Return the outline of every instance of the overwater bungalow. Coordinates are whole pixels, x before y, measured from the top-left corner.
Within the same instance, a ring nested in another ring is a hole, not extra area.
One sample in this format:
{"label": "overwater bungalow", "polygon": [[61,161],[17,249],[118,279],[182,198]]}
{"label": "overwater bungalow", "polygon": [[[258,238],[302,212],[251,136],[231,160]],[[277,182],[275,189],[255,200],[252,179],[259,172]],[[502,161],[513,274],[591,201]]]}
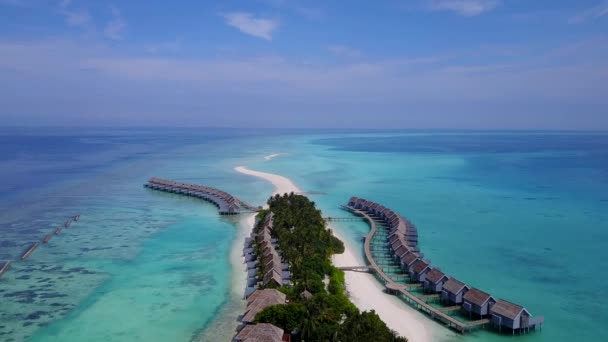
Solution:
{"label": "overwater bungalow", "polygon": [[426,275],[424,282],[424,291],[432,293],[439,293],[442,291],[443,285],[450,278],[442,272],[437,268],[432,268]]}
{"label": "overwater bungalow", "polygon": [[412,265],[410,268],[410,274],[412,278],[413,279],[418,282],[424,282],[426,275],[430,270],[430,263],[421,259],[417,259]]}
{"label": "overwater bungalow", "polygon": [[453,278],[451,278],[444,283],[441,293],[441,301],[449,304],[456,305],[463,303],[463,297],[470,288],[463,283]]}
{"label": "overwater bungalow", "polygon": [[467,313],[471,316],[474,314],[481,317],[486,317],[489,313],[490,307],[494,305],[496,301],[491,295],[480,290],[475,288],[472,288],[464,294],[463,299],[463,303],[462,310]]}
{"label": "overwater bungalow", "polygon": [[407,252],[401,259],[401,265],[404,272],[410,273],[410,270],[413,263],[420,257],[418,253],[412,252]]}
{"label": "overwater bungalow", "polygon": [[244,326],[234,338],[233,341],[236,342],[278,342],[289,341],[289,339],[284,339],[284,330],[271,324],[267,323],[260,323],[253,325],[248,325]]}
{"label": "overwater bungalow", "polygon": [[149,179],[147,184],[145,186],[152,189],[186,195],[206,200],[217,206],[221,215],[228,215],[237,214],[243,209],[254,210],[251,206],[245,204],[231,195],[223,191],[209,187],[160,179],[154,177]]}
{"label": "overwater bungalow", "polygon": [[[464,334],[475,328],[484,326],[491,321],[492,325],[501,329],[511,329],[511,331],[526,331],[544,323],[544,317],[532,318],[529,312],[522,307],[508,302],[495,300],[492,296],[478,289],[472,288],[461,282],[448,276],[438,269],[429,267],[430,262],[423,260],[423,255],[418,247],[418,234],[417,227],[409,221],[391,210],[376,203],[352,196],[346,207],[351,210],[355,209],[363,213],[372,229],[365,239],[365,255],[372,265],[374,260],[380,267],[369,268],[384,280],[386,292],[399,296],[409,303],[450,327]],[[427,295],[420,296],[412,291],[420,285],[399,283],[408,277],[394,272],[397,266],[391,264],[391,260],[397,261],[412,280],[422,283],[422,288]],[[472,317],[481,318],[473,321],[463,320],[449,313],[460,309]],[[429,299],[437,297],[447,306],[437,308],[435,304],[430,304]]]}
{"label": "overwater bungalow", "polygon": [[499,333],[506,329],[511,330],[513,335],[516,331],[528,331],[537,327],[541,327],[544,322],[544,317],[533,317],[528,310],[521,306],[502,300],[497,300],[495,304],[490,308],[491,322],[493,326],[499,329]]}
{"label": "overwater bungalow", "polygon": [[409,250],[406,246],[401,245],[394,253],[394,256],[396,260],[400,260],[401,256],[402,256],[406,253],[410,251]]}

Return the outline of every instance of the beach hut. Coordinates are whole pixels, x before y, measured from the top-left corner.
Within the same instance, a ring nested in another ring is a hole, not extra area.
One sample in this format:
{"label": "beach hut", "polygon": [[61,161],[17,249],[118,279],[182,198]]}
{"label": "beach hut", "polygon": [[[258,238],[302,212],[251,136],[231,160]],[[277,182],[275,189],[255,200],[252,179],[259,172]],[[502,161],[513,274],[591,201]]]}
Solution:
{"label": "beach hut", "polygon": [[424,291],[432,293],[438,293],[442,292],[443,284],[450,278],[442,272],[437,268],[432,268],[426,275],[424,282]]}
{"label": "beach hut", "polygon": [[257,314],[265,308],[272,305],[285,304],[286,300],[286,295],[275,289],[265,289],[261,290],[257,290],[250,294],[247,298],[247,308],[245,313],[241,320],[244,323],[253,323]]}
{"label": "beach hut", "polygon": [[305,290],[300,293],[300,298],[307,300],[312,299],[313,296],[314,295],[307,290]]}
{"label": "beach hut", "polygon": [[475,288],[472,288],[464,294],[463,299],[463,303],[462,310],[467,313],[471,316],[475,314],[481,317],[487,316],[489,313],[490,307],[494,305],[496,301],[491,295],[480,290]]}
{"label": "beach hut", "polygon": [[280,328],[268,323],[260,323],[253,325],[248,325],[244,326],[234,338],[233,341],[236,342],[257,342],[261,341],[270,342],[280,342],[284,341],[283,337],[285,332]]}
{"label": "beach hut", "polygon": [[443,287],[441,293],[441,301],[450,304],[461,304],[463,301],[463,297],[469,289],[469,287],[463,283],[453,278],[451,278],[443,284]]}
{"label": "beach hut", "polygon": [[429,262],[425,261],[421,259],[417,259],[412,265],[410,268],[410,274],[412,278],[418,282],[424,282],[427,273],[430,271]]}
{"label": "beach hut", "polygon": [[271,270],[267,271],[263,278],[262,283],[265,287],[279,287],[283,285],[283,278],[281,273],[277,272],[277,270],[275,269],[269,269]]}

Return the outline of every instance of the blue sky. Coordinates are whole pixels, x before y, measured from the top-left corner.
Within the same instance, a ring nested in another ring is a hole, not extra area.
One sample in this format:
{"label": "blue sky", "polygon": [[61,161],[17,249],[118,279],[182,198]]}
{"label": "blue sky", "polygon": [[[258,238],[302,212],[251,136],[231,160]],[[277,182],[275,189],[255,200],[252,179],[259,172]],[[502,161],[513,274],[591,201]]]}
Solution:
{"label": "blue sky", "polygon": [[608,0],[360,0],[342,1],[292,0],[204,1],[0,0],[0,117],[4,125],[202,126],[313,127],[567,129],[608,129]]}

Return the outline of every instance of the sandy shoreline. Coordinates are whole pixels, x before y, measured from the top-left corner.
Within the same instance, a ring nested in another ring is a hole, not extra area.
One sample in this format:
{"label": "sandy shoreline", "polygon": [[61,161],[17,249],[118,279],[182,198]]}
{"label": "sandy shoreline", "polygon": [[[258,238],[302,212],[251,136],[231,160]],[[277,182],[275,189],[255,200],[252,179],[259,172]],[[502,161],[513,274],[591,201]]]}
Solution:
{"label": "sandy shoreline", "polygon": [[[352,302],[361,310],[375,310],[391,329],[395,330],[401,335],[407,337],[409,341],[416,342],[436,341],[442,337],[447,337],[450,333],[441,334],[434,323],[396,297],[384,293],[382,285],[370,274],[351,272],[345,272],[346,289]],[[273,184],[274,188],[273,195],[292,192],[301,193],[300,189],[288,178],[278,175],[251,170],[239,165],[234,170],[241,173],[261,178],[266,180]],[[352,245],[332,227],[333,233],[345,243],[345,253],[333,256],[333,263],[337,266],[352,266],[361,265],[362,261],[355,251],[360,248]],[[243,268],[241,257],[242,247],[240,243],[238,249],[240,265],[234,265],[238,271]],[[253,217],[251,223],[248,234],[253,226]],[[241,287],[244,288],[244,279]]]}

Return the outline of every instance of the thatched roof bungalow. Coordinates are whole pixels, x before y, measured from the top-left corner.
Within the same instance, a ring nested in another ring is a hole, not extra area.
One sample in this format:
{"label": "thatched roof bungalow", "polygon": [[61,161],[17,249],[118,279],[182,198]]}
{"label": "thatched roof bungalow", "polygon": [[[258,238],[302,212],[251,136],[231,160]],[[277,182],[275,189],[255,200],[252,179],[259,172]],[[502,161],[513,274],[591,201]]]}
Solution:
{"label": "thatched roof bungalow", "polygon": [[541,326],[544,322],[544,317],[533,317],[528,310],[521,306],[502,300],[497,300],[495,304],[491,306],[490,311],[492,325],[498,328],[501,333],[503,328],[510,329],[513,334],[518,330],[534,328]]}
{"label": "thatched roof bungalow", "polygon": [[233,342],[283,342],[284,331],[280,328],[268,323],[260,323],[253,325],[247,325],[240,330],[238,334],[234,337]]}
{"label": "thatched roof bungalow", "polygon": [[496,301],[491,295],[476,288],[472,288],[464,294],[463,299],[463,305],[462,309],[470,315],[475,314],[481,317],[488,316],[490,307],[494,305]]}
{"label": "thatched roof bungalow", "polygon": [[470,288],[468,286],[454,278],[451,278],[443,284],[441,295],[441,301],[446,302],[454,305],[463,303],[463,297]]}
{"label": "thatched roof bungalow", "polygon": [[257,314],[265,308],[272,305],[284,304],[286,301],[286,295],[279,291],[275,289],[265,289],[261,290],[257,290],[255,291],[247,297],[247,309],[241,321],[245,323],[253,323]]}
{"label": "thatched roof bungalow", "polygon": [[412,278],[418,282],[424,282],[426,275],[430,270],[430,263],[421,259],[417,259],[412,265],[410,268],[410,274]]}
{"label": "thatched roof bungalow", "polygon": [[437,268],[433,268],[427,273],[425,278],[423,287],[426,292],[435,293],[439,293],[442,291],[443,285],[450,278]]}

